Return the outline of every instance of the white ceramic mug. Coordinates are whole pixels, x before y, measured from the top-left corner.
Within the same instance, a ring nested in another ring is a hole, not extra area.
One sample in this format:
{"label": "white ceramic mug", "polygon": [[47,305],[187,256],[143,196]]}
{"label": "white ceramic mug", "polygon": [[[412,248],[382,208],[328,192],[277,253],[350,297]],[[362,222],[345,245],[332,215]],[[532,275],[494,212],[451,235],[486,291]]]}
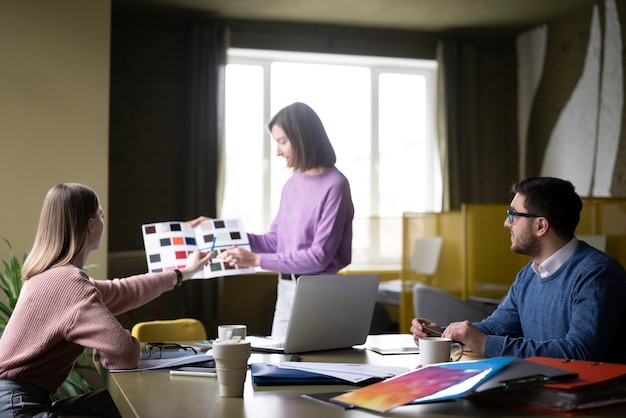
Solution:
{"label": "white ceramic mug", "polygon": [[246,335],[247,331],[247,325],[218,325],[218,339],[221,341],[230,340],[238,336],[241,340],[245,340]]}
{"label": "white ceramic mug", "polygon": [[[455,342],[448,338],[436,337],[419,338],[419,352],[421,365],[424,366],[431,364],[454,361],[459,361],[463,355],[463,349],[462,344]],[[456,354],[455,358],[451,358],[451,351],[453,346],[458,347],[458,351]]]}

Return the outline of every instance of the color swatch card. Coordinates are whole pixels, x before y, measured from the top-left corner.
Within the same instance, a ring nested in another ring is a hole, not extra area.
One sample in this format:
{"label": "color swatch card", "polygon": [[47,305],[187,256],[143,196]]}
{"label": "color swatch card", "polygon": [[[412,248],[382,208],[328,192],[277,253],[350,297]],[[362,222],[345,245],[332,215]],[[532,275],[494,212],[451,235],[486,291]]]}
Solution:
{"label": "color swatch card", "polygon": [[216,251],[216,255],[203,271],[197,273],[191,278],[196,279],[211,278],[242,274],[248,274],[257,272],[254,268],[240,268],[226,264],[217,256],[222,251],[234,245],[250,250],[247,234],[240,219],[209,219],[194,227],[184,222],[176,221],[152,223],[142,225],[142,231],[148,267],[149,272],[171,271],[185,267],[188,255],[196,249],[205,252]]}

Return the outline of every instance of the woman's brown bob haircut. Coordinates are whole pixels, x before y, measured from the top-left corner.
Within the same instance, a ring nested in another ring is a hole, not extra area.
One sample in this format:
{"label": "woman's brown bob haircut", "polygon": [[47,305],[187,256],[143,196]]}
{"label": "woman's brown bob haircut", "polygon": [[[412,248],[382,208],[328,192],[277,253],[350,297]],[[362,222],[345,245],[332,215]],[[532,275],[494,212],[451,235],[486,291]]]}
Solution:
{"label": "woman's brown bob haircut", "polygon": [[282,109],[272,118],[268,124],[268,129],[271,133],[272,128],[277,125],[284,130],[291,144],[293,153],[292,158],[292,169],[298,171],[305,171],[313,168],[333,166],[336,162],[336,155],[334,150],[323,125],[319,117],[313,109],[304,103],[296,102]]}

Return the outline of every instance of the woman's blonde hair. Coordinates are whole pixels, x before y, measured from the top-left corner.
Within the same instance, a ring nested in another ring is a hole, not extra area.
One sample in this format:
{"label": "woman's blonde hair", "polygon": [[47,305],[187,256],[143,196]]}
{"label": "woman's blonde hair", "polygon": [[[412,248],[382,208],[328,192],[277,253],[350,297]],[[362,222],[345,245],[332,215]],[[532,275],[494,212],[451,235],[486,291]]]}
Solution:
{"label": "woman's blonde hair", "polygon": [[22,271],[22,280],[27,280],[31,277],[53,267],[70,264],[72,259],[83,250],[86,243],[89,219],[96,216],[100,205],[96,193],[90,188],[81,184],[73,183],[63,183],[55,186],[49,190],[43,204],[38,227],[33,247],[24,263]]}

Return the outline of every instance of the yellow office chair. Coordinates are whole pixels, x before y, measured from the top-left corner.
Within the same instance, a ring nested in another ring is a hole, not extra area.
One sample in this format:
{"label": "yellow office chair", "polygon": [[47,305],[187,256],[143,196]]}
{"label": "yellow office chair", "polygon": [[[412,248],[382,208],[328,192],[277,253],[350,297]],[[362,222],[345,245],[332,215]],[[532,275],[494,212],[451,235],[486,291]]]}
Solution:
{"label": "yellow office chair", "polygon": [[137,323],[132,327],[131,334],[141,342],[167,342],[186,341],[207,340],[207,335],[206,330],[202,322],[192,318],[183,318],[171,320],[158,320],[142,322]]}

